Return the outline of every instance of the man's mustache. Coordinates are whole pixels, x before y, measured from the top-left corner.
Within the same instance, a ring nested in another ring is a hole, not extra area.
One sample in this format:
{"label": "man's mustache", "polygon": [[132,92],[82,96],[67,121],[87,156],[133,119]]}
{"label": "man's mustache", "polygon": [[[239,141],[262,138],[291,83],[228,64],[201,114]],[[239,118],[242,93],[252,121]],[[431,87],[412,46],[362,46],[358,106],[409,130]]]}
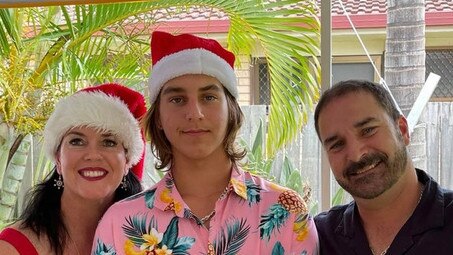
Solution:
{"label": "man's mustache", "polygon": [[345,177],[356,174],[362,169],[378,163],[380,162],[386,164],[387,164],[388,160],[388,156],[385,154],[380,152],[377,152],[368,154],[363,155],[359,161],[350,163],[343,172]]}

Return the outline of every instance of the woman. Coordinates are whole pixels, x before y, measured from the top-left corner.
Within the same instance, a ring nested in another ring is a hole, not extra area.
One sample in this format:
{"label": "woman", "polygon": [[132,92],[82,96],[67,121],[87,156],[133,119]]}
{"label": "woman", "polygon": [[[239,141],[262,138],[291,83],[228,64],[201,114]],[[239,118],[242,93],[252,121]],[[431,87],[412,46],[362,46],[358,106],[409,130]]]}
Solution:
{"label": "woman", "polygon": [[215,41],[186,34],[175,36],[162,32],[153,32],[151,44],[153,69],[149,87],[151,107],[145,118],[145,126],[155,154],[161,160],[156,168],[169,170],[162,180],[150,189],[113,205],[102,218],[95,235],[92,254],[317,254],[317,234],[313,220],[308,214],[306,202],[295,192],[243,171],[238,161],[244,157],[245,151],[235,148],[236,135],[242,123],[243,115],[237,102],[238,92],[236,84],[237,79],[233,68],[235,56]]}
{"label": "woman", "polygon": [[141,191],[140,180],[143,172],[144,140],[138,121],[146,111],[144,99],[140,93],[118,84],[105,84],[99,86],[87,88],[61,100],[56,106],[44,129],[44,144],[47,155],[53,160],[56,166],[46,179],[34,188],[24,211],[17,222],[2,231],[0,235],[0,248],[2,255],[61,254],[89,254],[97,223],[110,205],[119,200]]}

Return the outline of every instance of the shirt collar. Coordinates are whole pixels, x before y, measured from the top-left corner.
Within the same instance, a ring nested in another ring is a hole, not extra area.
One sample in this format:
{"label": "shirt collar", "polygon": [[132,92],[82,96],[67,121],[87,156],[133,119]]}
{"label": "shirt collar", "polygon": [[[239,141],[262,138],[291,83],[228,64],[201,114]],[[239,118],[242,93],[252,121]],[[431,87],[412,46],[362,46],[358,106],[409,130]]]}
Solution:
{"label": "shirt collar", "polygon": [[[179,217],[183,217],[185,211],[189,209],[183,200],[180,194],[174,184],[174,180],[170,171],[165,174],[165,175],[162,179],[156,186],[155,199],[154,206],[159,209],[163,211],[172,211]],[[229,191],[227,194],[232,191],[242,199],[247,200],[247,188],[245,180],[245,172],[238,166],[233,165],[232,169],[229,183],[227,187]],[[226,196],[222,196],[221,199],[222,199]]]}

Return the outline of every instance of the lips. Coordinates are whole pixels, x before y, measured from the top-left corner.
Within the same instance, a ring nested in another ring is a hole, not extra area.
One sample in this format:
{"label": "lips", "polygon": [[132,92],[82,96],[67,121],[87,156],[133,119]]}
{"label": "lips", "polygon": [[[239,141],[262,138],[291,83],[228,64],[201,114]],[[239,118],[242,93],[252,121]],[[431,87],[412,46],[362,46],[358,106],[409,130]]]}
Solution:
{"label": "lips", "polygon": [[98,167],[94,168],[84,168],[79,170],[78,173],[84,178],[91,181],[99,180],[105,177],[108,173],[108,171],[102,168]]}
{"label": "lips", "polygon": [[186,130],[183,130],[182,132],[183,134],[192,135],[197,135],[204,134],[209,132],[209,130],[205,129],[190,129]]}
{"label": "lips", "polygon": [[388,160],[388,158],[386,154],[379,152],[374,152],[376,153],[368,154],[363,157],[357,162],[353,162],[346,168],[344,172],[344,176],[347,178],[349,176],[355,176],[364,174],[374,169],[380,165],[382,163],[387,164]]}
{"label": "lips", "polygon": [[374,163],[365,167],[354,173],[351,175],[359,175],[367,172],[373,169],[381,163],[381,161],[378,161]]}

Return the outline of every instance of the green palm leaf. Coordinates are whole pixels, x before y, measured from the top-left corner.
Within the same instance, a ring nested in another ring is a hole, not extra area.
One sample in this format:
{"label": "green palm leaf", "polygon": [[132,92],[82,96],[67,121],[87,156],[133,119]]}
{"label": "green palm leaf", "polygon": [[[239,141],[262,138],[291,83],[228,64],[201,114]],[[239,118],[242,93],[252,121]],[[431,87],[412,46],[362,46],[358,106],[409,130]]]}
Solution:
{"label": "green palm leaf", "polygon": [[247,190],[247,200],[250,207],[253,204],[259,203],[261,199],[261,195],[260,194],[261,190],[260,186],[256,184],[251,180],[247,179],[245,182]]}
{"label": "green palm leaf", "polygon": [[163,247],[163,245],[165,245],[170,249],[172,250],[172,254],[186,255],[190,254],[187,251],[191,248],[195,241],[195,239],[191,237],[184,237],[178,238],[178,232],[179,234],[178,225],[178,221],[179,221],[178,217],[174,217],[170,222],[166,230],[163,235],[162,241],[159,243],[159,247]]}
{"label": "green palm leaf", "polygon": [[147,216],[145,215],[135,215],[133,216],[128,216],[126,219],[126,223],[122,227],[124,233],[126,237],[132,241],[136,246],[139,246],[145,242],[144,238],[143,240],[143,235],[151,233],[151,229],[157,229],[157,222],[154,217],[153,215],[151,218],[149,224],[147,224]]}
{"label": "green palm leaf", "polygon": [[238,253],[245,242],[250,230],[250,225],[246,225],[246,219],[237,220],[239,219],[234,219],[231,221],[226,223],[226,231],[222,226],[217,238],[213,244],[216,249],[216,254],[229,255],[233,255]]}
{"label": "green palm leaf", "polygon": [[175,245],[172,249],[172,254],[176,254],[183,255],[189,254],[187,251],[192,247],[195,241],[195,239],[191,237],[182,237],[177,239],[177,243]]}
{"label": "green palm leaf", "polygon": [[163,235],[162,242],[161,240],[161,245],[165,245],[170,249],[171,249],[177,244],[178,234],[178,217],[173,217],[175,218],[172,218],[166,230]]}
{"label": "green palm leaf", "polygon": [[115,255],[117,254],[113,247],[109,246],[108,246],[98,239],[96,242],[96,248],[94,252],[94,255]]}
{"label": "green palm leaf", "polygon": [[272,250],[272,255],[284,255],[284,251],[285,251],[282,245],[279,241],[277,241],[274,246]]}

